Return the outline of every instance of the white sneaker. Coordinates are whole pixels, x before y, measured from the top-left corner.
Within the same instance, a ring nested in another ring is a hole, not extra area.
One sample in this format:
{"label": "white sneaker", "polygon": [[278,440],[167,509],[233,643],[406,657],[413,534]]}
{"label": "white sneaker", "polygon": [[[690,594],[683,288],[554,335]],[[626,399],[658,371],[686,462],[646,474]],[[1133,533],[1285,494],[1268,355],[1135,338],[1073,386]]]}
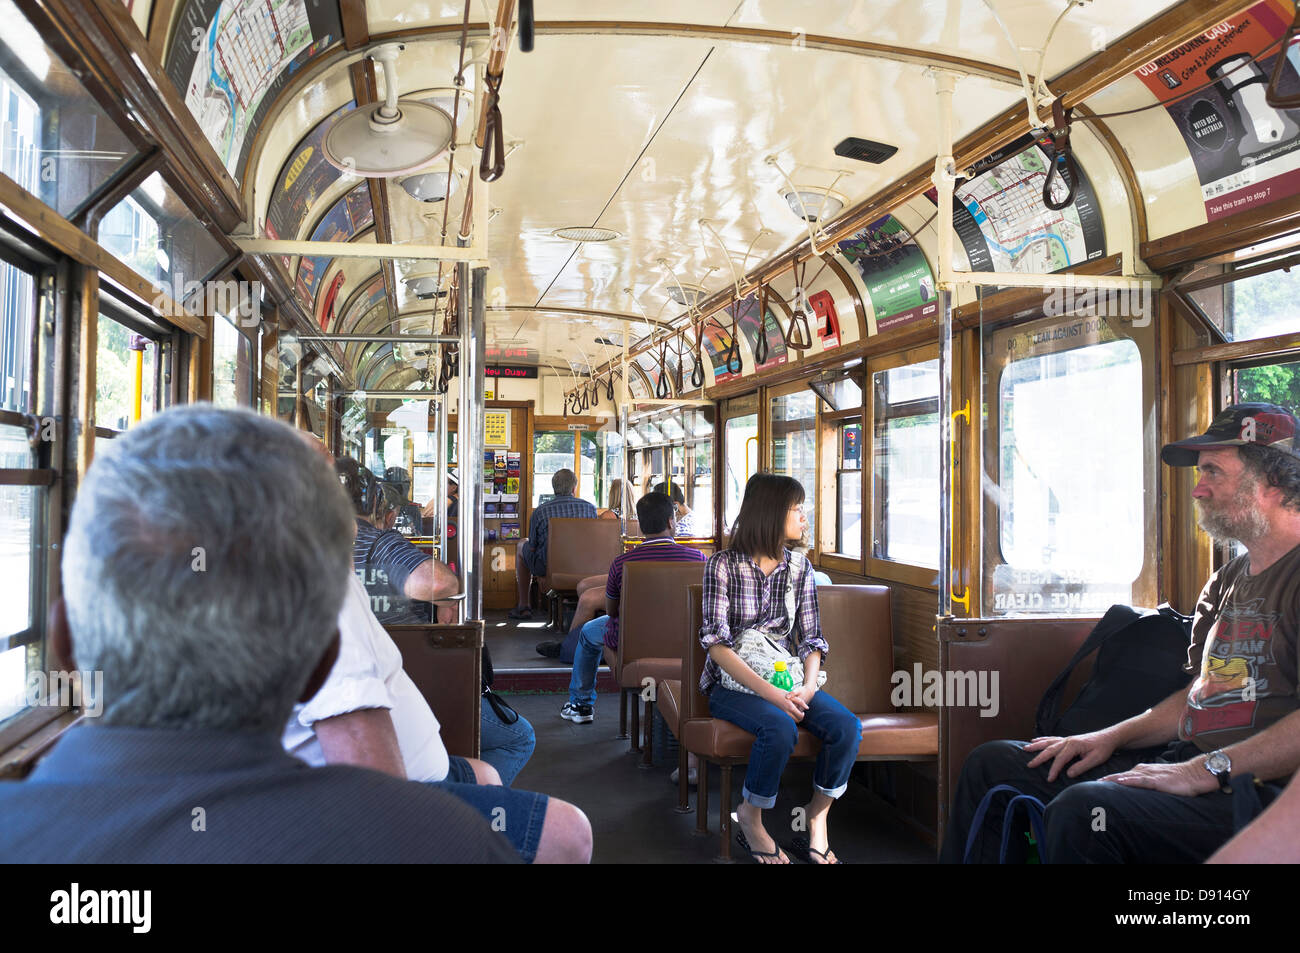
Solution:
{"label": "white sneaker", "polygon": [[592,723],[594,719],[594,711],[593,706],[585,705],[575,705],[571,703],[566,703],[563,707],[560,714],[561,718],[568,720],[576,724]]}

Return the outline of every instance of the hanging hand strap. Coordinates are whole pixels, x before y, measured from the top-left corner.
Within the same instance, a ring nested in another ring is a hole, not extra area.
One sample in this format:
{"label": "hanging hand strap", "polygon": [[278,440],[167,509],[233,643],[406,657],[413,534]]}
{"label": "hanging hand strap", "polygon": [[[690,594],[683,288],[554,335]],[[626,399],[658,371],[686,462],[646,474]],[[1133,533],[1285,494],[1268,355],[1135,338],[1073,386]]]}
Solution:
{"label": "hanging hand strap", "polygon": [[[1053,122],[1052,137],[1054,154],[1044,181],[1042,198],[1044,206],[1056,212],[1064,209],[1073,203],[1079,178],[1079,174],[1070,143],[1070,127],[1072,119],[1072,109],[1064,109],[1060,97],[1052,103]],[[1056,202],[1052,199],[1051,188],[1053,175],[1058,176],[1068,189],[1062,201]]]}
{"label": "hanging hand strap", "polygon": [[494,77],[489,74],[484,77],[487,90],[486,112],[487,118],[484,134],[484,144],[480,162],[479,173],[482,180],[489,183],[498,180],[503,175],[505,167],[505,155],[503,121],[499,107],[499,91],[501,76]]}

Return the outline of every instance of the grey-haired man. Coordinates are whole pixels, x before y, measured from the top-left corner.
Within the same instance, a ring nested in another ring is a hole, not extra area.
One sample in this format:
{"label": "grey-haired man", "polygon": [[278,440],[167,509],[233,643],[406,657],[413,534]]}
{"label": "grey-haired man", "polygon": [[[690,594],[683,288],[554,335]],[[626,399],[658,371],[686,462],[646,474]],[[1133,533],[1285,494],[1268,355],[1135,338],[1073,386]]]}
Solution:
{"label": "grey-haired man", "polygon": [[310,768],[281,749],[280,733],[296,700],[308,700],[324,681],[338,652],[336,620],[351,567],[353,514],[336,481],[286,425],[253,414],[202,405],[170,410],[121,437],[90,469],[75,501],[63,555],[64,599],[51,609],[51,647],[70,664],[103,673],[103,716],[69,732],[22,783],[0,785],[0,862],[518,862],[518,857],[475,810],[443,790],[354,767]]}

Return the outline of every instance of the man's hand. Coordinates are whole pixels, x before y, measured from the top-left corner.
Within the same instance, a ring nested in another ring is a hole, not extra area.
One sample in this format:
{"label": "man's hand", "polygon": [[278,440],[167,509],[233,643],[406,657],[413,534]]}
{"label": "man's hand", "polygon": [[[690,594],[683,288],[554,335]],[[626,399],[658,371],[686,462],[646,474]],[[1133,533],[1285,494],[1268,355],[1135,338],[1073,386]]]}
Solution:
{"label": "man's hand", "polygon": [[1189,761],[1176,764],[1154,763],[1139,764],[1126,771],[1106,776],[1102,780],[1133,787],[1145,788],[1187,797],[1192,797],[1219,789],[1218,780],[1203,767],[1203,758],[1195,758]]}
{"label": "man's hand", "polygon": [[1118,740],[1109,728],[1101,731],[1066,737],[1039,737],[1024,746],[1026,752],[1037,752],[1036,756],[1028,762],[1028,767],[1035,767],[1048,761],[1052,761],[1048,774],[1048,782],[1055,781],[1063,769],[1077,758],[1077,762],[1065,771],[1066,777],[1073,778],[1107,761],[1118,747]]}

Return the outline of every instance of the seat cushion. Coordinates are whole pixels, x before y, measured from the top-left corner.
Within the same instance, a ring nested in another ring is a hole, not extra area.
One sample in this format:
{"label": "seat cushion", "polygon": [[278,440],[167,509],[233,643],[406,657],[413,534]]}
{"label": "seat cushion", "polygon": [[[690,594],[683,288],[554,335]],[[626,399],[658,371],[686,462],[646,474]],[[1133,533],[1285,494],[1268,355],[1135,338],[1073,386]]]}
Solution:
{"label": "seat cushion", "polygon": [[652,679],[655,684],[664,679],[680,679],[682,675],[682,663],[680,659],[657,658],[642,658],[626,663],[618,674],[620,686],[624,688],[637,688],[644,684],[646,678]]}
{"label": "seat cushion", "polygon": [[[859,757],[938,755],[938,716],[928,712],[909,712],[862,715],[863,735],[859,747]],[[689,719],[682,728],[682,742],[689,751],[712,758],[746,759],[755,739],[753,735],[722,719]],[[814,757],[820,748],[820,740],[801,728],[792,758]]]}
{"label": "seat cushion", "polygon": [[[723,719],[691,719],[682,726],[682,742],[688,751],[713,759],[747,759],[755,739],[754,735]],[[815,756],[820,747],[820,742],[806,730],[800,729],[792,758],[810,758]]]}
{"label": "seat cushion", "polygon": [[682,689],[682,682],[678,679],[664,679],[659,682],[656,698],[656,706],[672,734],[677,737],[679,729],[680,702]]}

